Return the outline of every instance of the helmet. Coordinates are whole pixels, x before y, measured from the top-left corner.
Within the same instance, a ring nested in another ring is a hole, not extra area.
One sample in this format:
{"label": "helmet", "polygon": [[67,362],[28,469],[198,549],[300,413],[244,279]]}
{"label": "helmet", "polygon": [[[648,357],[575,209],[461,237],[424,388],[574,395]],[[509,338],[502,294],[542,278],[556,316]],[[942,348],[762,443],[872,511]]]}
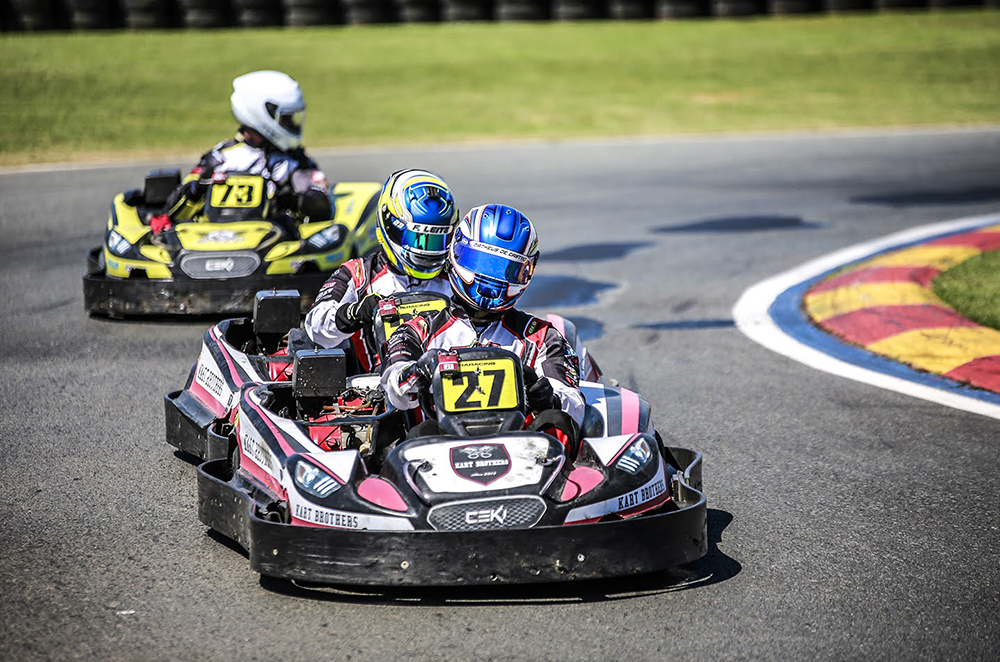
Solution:
{"label": "helmet", "polygon": [[386,180],[378,200],[376,232],[379,241],[389,261],[397,268],[412,277],[420,279],[434,278],[440,273],[447,260],[447,248],[459,215],[453,197],[446,183],[436,174],[424,170],[408,169],[395,172]]}
{"label": "helmet", "polygon": [[537,234],[530,220],[518,210],[504,205],[491,204],[472,208],[459,224],[451,245],[449,279],[454,293],[462,300],[479,310],[496,311],[508,309],[516,303],[531,280],[538,257]]}
{"label": "helmet", "polygon": [[289,151],[301,145],[306,106],[302,92],[297,82],[286,74],[275,71],[256,71],[236,78],[233,82],[234,90],[231,97],[232,114],[240,124],[254,130],[282,151]]}

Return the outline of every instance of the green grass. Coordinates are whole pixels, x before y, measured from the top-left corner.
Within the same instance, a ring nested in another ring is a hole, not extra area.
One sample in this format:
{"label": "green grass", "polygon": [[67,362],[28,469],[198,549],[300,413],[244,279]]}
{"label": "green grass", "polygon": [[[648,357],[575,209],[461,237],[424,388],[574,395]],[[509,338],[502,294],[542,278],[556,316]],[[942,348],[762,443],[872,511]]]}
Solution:
{"label": "green grass", "polygon": [[0,37],[0,164],[103,157],[156,152],[199,152],[230,134],[234,127],[228,103],[232,77],[257,68],[284,70],[300,80],[310,107],[305,142],[311,147],[367,144],[580,137],[914,125],[956,125],[1000,122],[1000,11],[980,10],[780,19],[516,24],[445,24],[292,29],[54,34],[5,34]]}
{"label": "green grass", "polygon": [[933,292],[950,306],[967,318],[989,328],[1000,329],[1000,251],[988,251],[966,260],[937,276],[933,282]]}

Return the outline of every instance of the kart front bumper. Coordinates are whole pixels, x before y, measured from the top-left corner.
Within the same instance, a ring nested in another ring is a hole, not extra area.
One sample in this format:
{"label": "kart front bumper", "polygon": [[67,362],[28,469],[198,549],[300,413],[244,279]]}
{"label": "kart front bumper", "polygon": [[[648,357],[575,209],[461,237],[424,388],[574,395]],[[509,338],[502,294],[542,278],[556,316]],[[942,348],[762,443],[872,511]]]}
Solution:
{"label": "kart front bumper", "polygon": [[212,429],[216,419],[215,415],[186,391],[186,390],[170,392],[164,396],[165,437],[168,444],[180,450],[204,460],[227,458],[229,450],[229,438],[218,434]]}
{"label": "kart front bumper", "polygon": [[84,306],[89,314],[118,318],[141,316],[230,315],[248,314],[252,312],[255,293],[261,290],[282,289],[297,289],[302,295],[302,312],[307,311],[316,295],[330,274],[318,273],[279,275],[254,275],[235,279],[171,280],[143,279],[122,279],[109,277],[102,273],[88,273],[83,276]]}
{"label": "kart front bumper", "polygon": [[446,532],[434,531],[395,532],[304,527],[268,521],[258,516],[251,497],[225,480],[225,460],[209,461],[198,468],[199,518],[203,523],[240,544],[248,552],[251,568],[265,576],[330,584],[444,586],[559,582],[644,574],[691,562],[707,554],[706,499],[701,488],[700,454],[684,449],[674,450],[685,467],[684,478],[675,482],[678,510],[601,523],[508,530]]}

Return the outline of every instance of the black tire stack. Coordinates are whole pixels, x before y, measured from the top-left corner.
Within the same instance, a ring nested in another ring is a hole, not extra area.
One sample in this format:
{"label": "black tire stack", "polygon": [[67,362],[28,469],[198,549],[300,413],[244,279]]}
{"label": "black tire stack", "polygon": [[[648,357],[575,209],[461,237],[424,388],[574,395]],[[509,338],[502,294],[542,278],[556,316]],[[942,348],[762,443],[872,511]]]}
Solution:
{"label": "black tire stack", "polygon": [[70,26],[76,30],[93,30],[120,27],[124,24],[121,19],[121,10],[116,0],[65,0],[70,18]]}
{"label": "black tire stack", "polygon": [[19,28],[28,31],[39,31],[68,28],[68,10],[58,0],[11,0],[11,12],[17,23]]}
{"label": "black tire stack", "polygon": [[494,8],[494,18],[499,21],[508,22],[542,21],[550,19],[550,10],[549,3],[544,0],[496,0]]}
{"label": "black tire stack", "polygon": [[283,8],[281,0],[232,0],[233,8],[237,25],[249,28],[279,26],[283,24]]}
{"label": "black tire stack", "polygon": [[441,0],[441,17],[444,22],[492,21],[493,9],[491,0]]}
{"label": "black tire stack", "polygon": [[396,18],[395,7],[392,0],[342,0],[344,12],[344,22],[348,24],[378,24],[395,22]]}
{"label": "black tire stack", "polygon": [[172,28],[180,25],[180,14],[177,4],[172,0],[122,0],[125,27],[135,30]]}
{"label": "black tire stack", "polygon": [[708,16],[710,11],[710,6],[708,0],[657,0],[655,8],[655,17],[661,19],[681,19]]}
{"label": "black tire stack", "polygon": [[322,25],[341,22],[341,10],[339,2],[335,0],[282,0],[284,12],[284,24],[293,27]]}
{"label": "black tire stack", "polygon": [[232,24],[233,11],[226,0],[178,0],[181,12],[181,16],[184,27],[195,29],[203,29],[225,27]]}

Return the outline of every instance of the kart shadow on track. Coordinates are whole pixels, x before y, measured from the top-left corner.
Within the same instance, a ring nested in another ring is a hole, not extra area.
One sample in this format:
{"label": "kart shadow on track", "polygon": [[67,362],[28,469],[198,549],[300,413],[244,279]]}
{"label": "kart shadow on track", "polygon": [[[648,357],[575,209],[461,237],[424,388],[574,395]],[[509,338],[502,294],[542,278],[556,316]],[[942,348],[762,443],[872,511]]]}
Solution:
{"label": "kart shadow on track", "polygon": [[[555,584],[508,585],[493,587],[366,587],[326,585],[292,581],[260,576],[260,587],[276,594],[319,601],[370,604],[413,604],[422,606],[442,604],[456,605],[464,603],[477,605],[598,602],[648,596],[707,586],[728,580],[741,572],[743,566],[718,548],[723,532],[734,518],[729,512],[710,508],[707,512],[708,554],[693,563],[660,572],[628,577]],[[246,556],[246,551],[210,529],[209,536]]]}

